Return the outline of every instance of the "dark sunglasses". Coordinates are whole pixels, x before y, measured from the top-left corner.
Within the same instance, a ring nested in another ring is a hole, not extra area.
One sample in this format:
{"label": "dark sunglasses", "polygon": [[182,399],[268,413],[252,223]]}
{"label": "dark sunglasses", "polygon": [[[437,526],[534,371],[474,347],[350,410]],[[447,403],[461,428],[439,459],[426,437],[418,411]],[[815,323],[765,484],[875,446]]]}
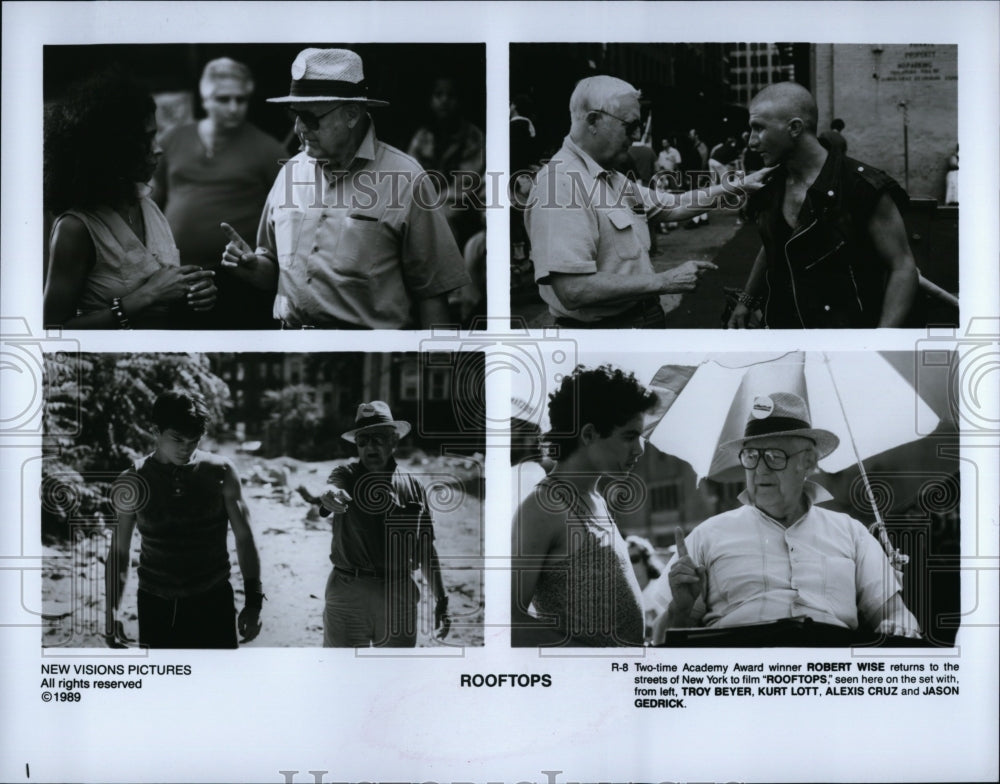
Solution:
{"label": "dark sunglasses", "polygon": [[306,110],[301,110],[288,107],[286,110],[290,118],[293,122],[298,118],[310,130],[314,131],[318,129],[322,118],[336,110],[339,107],[335,106],[327,111],[319,114]]}
{"label": "dark sunglasses", "polygon": [[355,442],[356,446],[363,448],[368,446],[369,444],[373,444],[377,447],[383,447],[390,443],[392,437],[387,434],[358,434],[355,438]]}

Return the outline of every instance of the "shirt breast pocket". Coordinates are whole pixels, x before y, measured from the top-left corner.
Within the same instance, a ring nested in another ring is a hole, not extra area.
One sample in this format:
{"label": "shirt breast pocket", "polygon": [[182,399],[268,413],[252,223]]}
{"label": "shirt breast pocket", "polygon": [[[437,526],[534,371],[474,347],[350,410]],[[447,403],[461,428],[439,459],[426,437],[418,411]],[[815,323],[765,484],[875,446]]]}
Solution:
{"label": "shirt breast pocket", "polygon": [[342,220],[340,236],[333,262],[333,267],[336,273],[343,277],[364,280],[368,280],[378,273],[380,265],[384,264],[392,256],[391,233],[389,228],[376,218],[365,214],[353,213],[345,216]]}
{"label": "shirt breast pocket", "polygon": [[624,260],[633,260],[639,258],[642,250],[642,241],[634,221],[633,213],[624,209],[615,209],[608,212],[608,218],[612,228],[612,240],[614,249],[618,257]]}

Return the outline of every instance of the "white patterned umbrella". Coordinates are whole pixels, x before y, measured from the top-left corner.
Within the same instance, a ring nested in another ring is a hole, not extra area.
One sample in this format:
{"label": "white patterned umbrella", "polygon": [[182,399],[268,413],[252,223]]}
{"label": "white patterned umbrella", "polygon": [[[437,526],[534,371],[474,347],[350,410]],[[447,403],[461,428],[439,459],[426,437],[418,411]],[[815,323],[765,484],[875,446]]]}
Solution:
{"label": "white patterned umbrella", "polygon": [[[794,393],[805,399],[810,409],[813,427],[829,430],[840,437],[839,448],[819,462],[822,470],[833,474],[857,463],[867,486],[863,460],[921,437],[938,424],[938,417],[900,373],[877,352],[792,352],[758,359],[750,354],[744,363],[735,362],[732,354],[693,365],[662,365],[648,385],[659,394],[662,402],[647,430],[649,441],[662,451],[690,463],[699,479],[720,476],[740,467],[734,450],[720,450],[720,444],[742,437],[753,398],[781,391]],[[890,548],[882,520],[868,490],[877,523],[872,528],[898,565],[906,559]]]}

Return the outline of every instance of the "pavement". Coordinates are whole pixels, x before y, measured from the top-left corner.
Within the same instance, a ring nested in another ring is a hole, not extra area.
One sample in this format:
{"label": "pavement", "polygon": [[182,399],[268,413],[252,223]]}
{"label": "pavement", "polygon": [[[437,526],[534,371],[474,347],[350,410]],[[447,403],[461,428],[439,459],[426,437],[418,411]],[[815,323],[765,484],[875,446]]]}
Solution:
{"label": "pavement", "polygon": [[[760,245],[756,227],[742,224],[736,212],[722,210],[709,212],[709,221],[693,229],[678,228],[668,233],[655,235],[656,248],[650,255],[655,271],[669,270],[689,260],[710,260],[720,267],[703,275],[696,290],[685,294],[669,294],[661,296],[661,303],[667,313],[667,327],[684,329],[721,328],[721,316],[725,306],[724,287],[742,288]],[[530,328],[539,328],[553,324],[553,318],[540,298],[535,285],[523,285],[511,292],[511,316],[524,318]]]}

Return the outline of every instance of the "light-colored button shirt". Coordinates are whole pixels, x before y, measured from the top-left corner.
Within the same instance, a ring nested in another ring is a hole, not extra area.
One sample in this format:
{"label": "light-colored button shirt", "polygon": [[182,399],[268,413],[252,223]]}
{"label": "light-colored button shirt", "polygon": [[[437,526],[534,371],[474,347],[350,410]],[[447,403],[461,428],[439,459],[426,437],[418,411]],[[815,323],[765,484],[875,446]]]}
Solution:
{"label": "light-colored button shirt", "polygon": [[[739,498],[745,505],[702,522],[684,540],[694,564],[707,568],[707,590],[704,598],[696,603],[692,616],[703,625],[723,627],[774,621],[797,616],[810,616],[814,621],[857,630],[860,618],[874,618],[881,607],[900,589],[900,582],[879,544],[863,524],[845,514],[824,509],[813,504],[831,498],[818,484],[806,483],[809,508],[801,518],[787,528],[749,503],[745,491]],[[669,604],[669,586],[664,575],[658,583]]]}
{"label": "light-colored button shirt", "polygon": [[324,172],[314,159],[301,152],[283,167],[269,193],[258,230],[257,244],[275,257],[280,271],[273,316],[294,326],[341,326],[340,322],[361,328],[384,329],[417,329],[415,303],[441,295],[470,282],[460,253],[445,218],[432,180],[411,157],[376,139],[373,124],[361,143],[346,174]]}
{"label": "light-colored button shirt", "polygon": [[540,294],[553,315],[584,321],[594,321],[621,313],[634,303],[621,301],[569,310],[562,305],[549,283],[551,273],[590,274],[600,271],[624,275],[652,273],[653,269],[649,258],[650,238],[646,215],[653,200],[646,189],[632,182],[619,172],[605,170],[567,136],[562,147],[550,161],[538,171],[525,216],[525,223],[531,242],[531,253]]}

